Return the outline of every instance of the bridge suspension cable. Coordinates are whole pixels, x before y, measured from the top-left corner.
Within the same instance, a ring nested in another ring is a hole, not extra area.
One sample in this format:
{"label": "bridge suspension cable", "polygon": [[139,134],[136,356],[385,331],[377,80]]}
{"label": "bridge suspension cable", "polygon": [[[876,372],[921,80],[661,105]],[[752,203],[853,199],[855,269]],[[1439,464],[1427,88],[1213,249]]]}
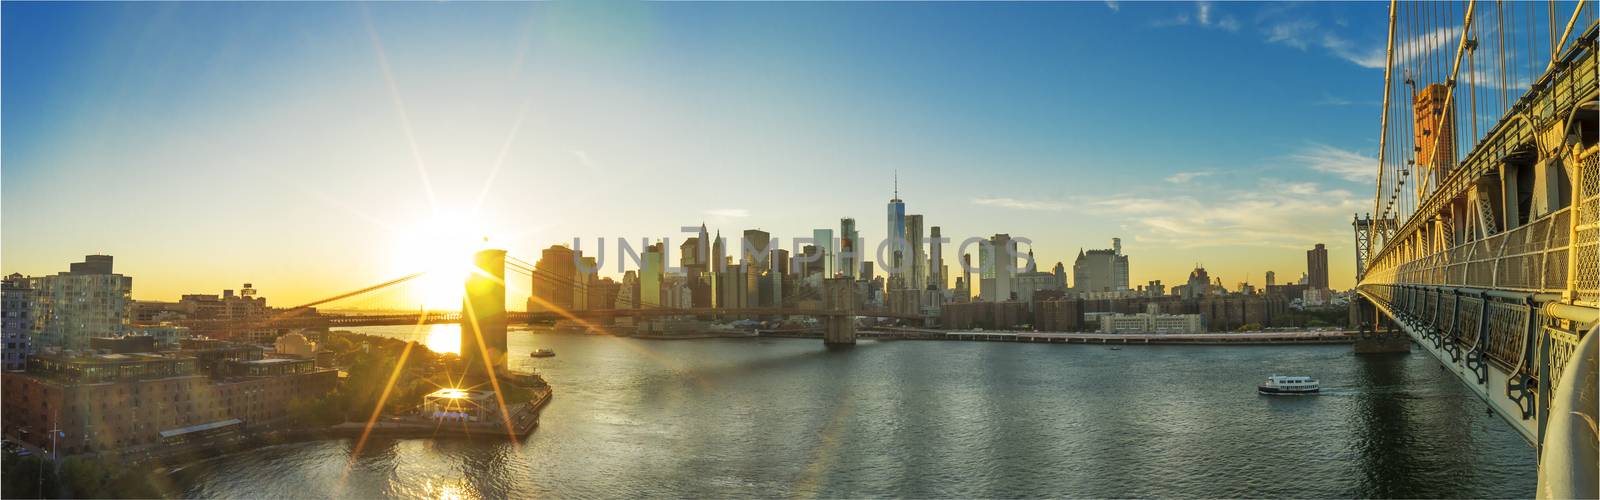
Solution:
{"label": "bridge suspension cable", "polygon": [[288,310],[292,310],[305,309],[359,295],[383,289],[409,281],[422,276],[427,272],[419,272],[374,285],[315,301],[288,308]]}

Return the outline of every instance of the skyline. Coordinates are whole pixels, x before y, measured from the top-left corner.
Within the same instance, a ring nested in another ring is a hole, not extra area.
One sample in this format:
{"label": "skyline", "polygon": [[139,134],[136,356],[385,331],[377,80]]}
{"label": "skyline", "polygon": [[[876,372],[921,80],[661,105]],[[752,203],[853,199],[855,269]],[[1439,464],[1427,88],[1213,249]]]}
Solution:
{"label": "skyline", "polygon": [[[409,272],[407,247],[445,235],[471,246],[482,235],[525,260],[552,244],[599,237],[679,236],[670,229],[701,222],[730,234],[757,227],[781,235],[804,235],[852,216],[867,241],[884,237],[881,216],[895,169],[908,212],[963,238],[1002,233],[1033,238],[1041,269],[1119,238],[1132,259],[1130,283],[1177,281],[1199,262],[1228,286],[1247,279],[1259,285],[1269,269],[1290,282],[1305,268],[1304,252],[1318,242],[1329,246],[1331,286],[1346,289],[1354,282],[1350,215],[1369,211],[1379,87],[1382,4],[1081,4],[1032,5],[634,5],[619,12],[576,5],[250,5],[5,5],[3,273],[52,274],[87,253],[114,254],[119,272],[136,277],[135,298],[158,301],[252,283],[278,305],[298,303]],[[887,21],[898,27],[892,40],[871,28]]]}

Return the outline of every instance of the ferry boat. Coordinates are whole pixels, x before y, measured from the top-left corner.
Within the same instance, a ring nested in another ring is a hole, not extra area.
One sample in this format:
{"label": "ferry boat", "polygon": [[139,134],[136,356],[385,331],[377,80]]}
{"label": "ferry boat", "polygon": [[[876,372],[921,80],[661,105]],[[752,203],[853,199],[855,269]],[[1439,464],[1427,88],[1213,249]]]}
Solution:
{"label": "ferry boat", "polygon": [[536,349],[530,353],[530,357],[534,357],[538,358],[543,357],[551,357],[555,356],[554,350],[548,349]]}
{"label": "ferry boat", "polygon": [[1308,376],[1288,376],[1272,375],[1262,384],[1258,386],[1258,393],[1266,395],[1293,395],[1314,394],[1319,392],[1319,384],[1317,380]]}

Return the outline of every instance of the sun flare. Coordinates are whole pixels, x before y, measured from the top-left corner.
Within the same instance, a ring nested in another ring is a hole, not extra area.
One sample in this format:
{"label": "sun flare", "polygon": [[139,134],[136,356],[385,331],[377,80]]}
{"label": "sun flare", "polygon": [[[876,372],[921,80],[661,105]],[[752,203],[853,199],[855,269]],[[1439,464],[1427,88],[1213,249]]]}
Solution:
{"label": "sun flare", "polygon": [[473,270],[473,255],[486,246],[486,231],[475,221],[465,217],[441,214],[418,224],[410,230],[397,235],[394,251],[394,270],[403,273],[425,272],[426,274],[414,281],[406,297],[402,299],[407,307],[420,307],[432,310],[460,309],[464,291],[463,282]]}

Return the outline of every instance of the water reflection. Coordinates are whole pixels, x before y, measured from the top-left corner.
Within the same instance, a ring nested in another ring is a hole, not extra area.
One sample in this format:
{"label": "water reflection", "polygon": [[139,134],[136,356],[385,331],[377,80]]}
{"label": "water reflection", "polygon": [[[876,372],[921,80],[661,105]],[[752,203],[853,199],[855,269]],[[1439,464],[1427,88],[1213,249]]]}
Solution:
{"label": "water reflection", "polygon": [[419,326],[414,325],[365,327],[352,329],[360,333],[384,336],[402,340],[417,341],[433,351],[439,353],[452,353],[459,354],[460,346],[460,325],[454,324],[433,324]]}
{"label": "water reflection", "polygon": [[460,348],[461,329],[459,324],[436,324],[432,325],[425,325],[426,331],[424,345],[436,353],[454,353],[459,354]]}
{"label": "water reflection", "polygon": [[[869,342],[848,351],[827,351],[817,341],[661,341],[523,332],[510,332],[511,355],[525,357],[533,348],[553,348],[560,356],[532,360],[559,391],[537,430],[519,447],[491,441],[410,440],[378,445],[362,456],[345,486],[319,472],[330,459],[336,472],[348,457],[348,445],[335,442],[302,443],[215,460],[174,478],[183,496],[228,497],[291,496],[636,497],[914,496],[919,497],[1214,497],[1525,496],[1534,489],[1533,455],[1509,425],[1483,413],[1481,404],[1430,358],[1419,354],[1385,361],[1357,359],[1346,346],[1289,346],[1252,348],[1130,347],[1114,352],[1094,347],[952,342]],[[1255,395],[1255,384],[1272,372],[1313,374],[1324,381],[1325,395],[1305,398],[1272,398]],[[427,337],[453,342],[459,329],[443,324],[426,330]],[[413,341],[425,333],[399,326],[384,332]]]}

